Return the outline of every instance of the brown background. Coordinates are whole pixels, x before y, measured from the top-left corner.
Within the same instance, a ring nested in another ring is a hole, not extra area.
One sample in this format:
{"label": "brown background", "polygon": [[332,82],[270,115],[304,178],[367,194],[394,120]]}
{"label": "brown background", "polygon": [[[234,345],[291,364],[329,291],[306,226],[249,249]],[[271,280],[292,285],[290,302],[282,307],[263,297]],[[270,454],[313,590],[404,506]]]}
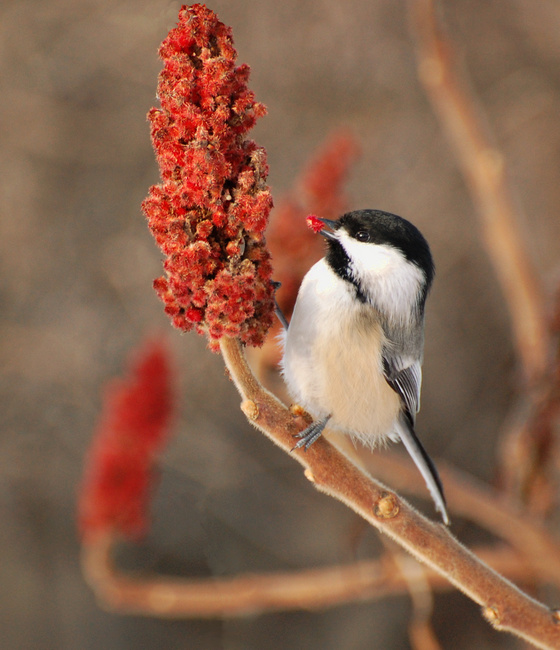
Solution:
{"label": "brown background", "polygon": [[[225,378],[220,358],[207,352],[200,338],[171,331],[150,283],[160,271],[160,259],[138,208],[150,185],[158,180],[144,115],[154,103],[158,45],[177,18],[178,3],[158,0],[4,0],[0,6],[0,299],[0,349],[2,402],[0,436],[0,641],[2,648],[66,649],[245,648],[400,649],[408,647],[406,628],[411,606],[405,597],[341,607],[322,613],[286,613],[229,621],[163,622],[103,613],[79,574],[74,509],[83,458],[99,408],[102,382],[121,371],[127,352],[147,334],[161,330],[169,340],[181,378],[182,419],[165,458],[161,487],[155,502],[153,534],[142,548],[125,550],[122,562],[190,576],[305,567],[352,561],[356,518],[340,505],[314,492],[294,463],[251,429],[238,412],[238,396]],[[335,127],[348,126],[358,137],[364,152],[349,185],[353,208],[375,207],[399,213],[417,223],[432,245],[439,274],[429,303],[423,405],[418,428],[430,452],[484,479],[494,479],[496,444],[516,387],[515,360],[504,302],[479,241],[474,209],[448,145],[418,82],[404,4],[390,0],[236,1],[217,0],[210,5],[233,28],[240,61],[252,65],[252,87],[270,111],[253,135],[268,150],[271,186],[277,199],[289,188],[307,159]],[[528,246],[549,291],[558,281],[560,178],[560,8],[553,0],[456,0],[444,4],[444,15],[507,162]],[[436,598],[435,626],[444,648],[518,648],[520,644],[482,624],[476,606],[457,594]],[[380,545],[369,531],[358,545],[357,557],[370,557]],[[454,531],[469,544],[479,538],[476,530],[458,521]]]}

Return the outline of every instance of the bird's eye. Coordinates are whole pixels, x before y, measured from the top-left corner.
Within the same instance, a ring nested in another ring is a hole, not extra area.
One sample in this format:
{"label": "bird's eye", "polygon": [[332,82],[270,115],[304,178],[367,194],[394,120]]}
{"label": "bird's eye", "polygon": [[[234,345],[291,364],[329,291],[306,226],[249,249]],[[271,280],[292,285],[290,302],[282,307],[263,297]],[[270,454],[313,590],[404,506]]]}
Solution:
{"label": "bird's eye", "polygon": [[356,233],[355,238],[360,242],[369,242],[370,240],[370,233],[364,230],[361,230]]}

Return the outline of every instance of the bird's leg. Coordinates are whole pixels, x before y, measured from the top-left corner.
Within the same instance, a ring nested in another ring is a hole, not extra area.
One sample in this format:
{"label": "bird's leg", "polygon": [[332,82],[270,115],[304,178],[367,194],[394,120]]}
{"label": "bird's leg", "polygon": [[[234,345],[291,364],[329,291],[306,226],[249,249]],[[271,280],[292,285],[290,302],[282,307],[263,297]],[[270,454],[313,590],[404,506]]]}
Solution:
{"label": "bird's leg", "polygon": [[329,415],[323,419],[312,423],[311,425],[302,431],[293,436],[300,439],[291,451],[302,447],[306,450],[320,437],[331,416]]}

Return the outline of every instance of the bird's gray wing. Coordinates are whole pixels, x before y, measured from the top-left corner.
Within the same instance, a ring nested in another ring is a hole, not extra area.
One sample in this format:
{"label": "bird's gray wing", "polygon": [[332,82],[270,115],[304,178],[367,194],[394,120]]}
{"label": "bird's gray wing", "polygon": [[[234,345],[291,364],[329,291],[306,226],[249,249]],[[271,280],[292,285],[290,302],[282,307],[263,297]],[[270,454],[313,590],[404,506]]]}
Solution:
{"label": "bird's gray wing", "polygon": [[414,427],[416,414],[420,407],[420,395],[422,376],[420,360],[410,360],[398,355],[388,353],[383,355],[384,376],[387,382],[400,397],[403,405],[403,410],[397,422],[397,432],[400,438],[424,479],[438,511],[442,514],[443,521],[448,525],[449,521],[442,484],[434,464],[415,433]]}
{"label": "bird's gray wing", "polygon": [[383,358],[384,374],[386,381],[401,398],[403,402],[404,410],[410,419],[413,426],[414,426],[416,415],[420,408],[420,397],[422,378],[422,371],[420,361],[407,359],[396,355],[384,354]]}

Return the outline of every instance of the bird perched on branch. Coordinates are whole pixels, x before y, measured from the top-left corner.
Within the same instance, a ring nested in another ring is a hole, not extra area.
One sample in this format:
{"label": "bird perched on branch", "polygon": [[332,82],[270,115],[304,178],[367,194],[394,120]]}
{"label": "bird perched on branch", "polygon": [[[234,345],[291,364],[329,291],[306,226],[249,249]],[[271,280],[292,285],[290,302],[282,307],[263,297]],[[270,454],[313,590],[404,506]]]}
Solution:
{"label": "bird perched on branch", "polygon": [[282,367],[288,389],[293,399],[313,416],[316,421],[298,435],[297,447],[310,448],[327,426],[347,434],[372,448],[384,439],[401,440],[417,466],[445,523],[449,523],[442,485],[434,465],[415,433],[415,418],[420,406],[424,333],[424,306],[434,275],[434,266],[428,243],[416,227],[401,217],[378,210],[360,210],[346,213],[337,221],[308,217],[308,224],[327,239],[327,255],[314,265],[303,279],[290,323],[285,333]]}

